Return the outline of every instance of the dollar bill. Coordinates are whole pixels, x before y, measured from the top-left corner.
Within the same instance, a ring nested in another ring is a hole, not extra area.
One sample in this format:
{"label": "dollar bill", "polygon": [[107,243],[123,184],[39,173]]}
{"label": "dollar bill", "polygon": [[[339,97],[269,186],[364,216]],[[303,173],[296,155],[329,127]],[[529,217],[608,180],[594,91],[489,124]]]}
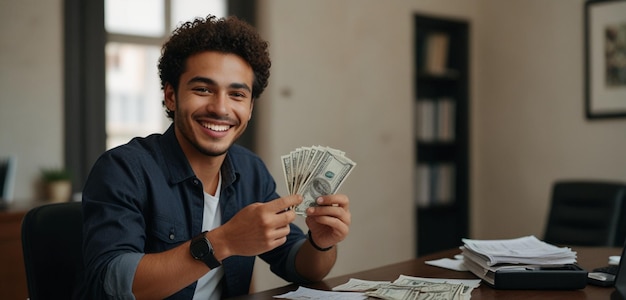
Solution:
{"label": "dollar bill", "polygon": [[317,206],[316,200],[319,196],[326,195],[335,194],[356,165],[354,162],[345,156],[345,152],[328,147],[316,146],[310,147],[300,147],[286,155],[281,156],[282,165],[287,189],[290,194],[299,194],[303,196],[303,202],[298,206],[293,208],[298,215],[305,215],[307,207]]}
{"label": "dollar bill", "polygon": [[374,291],[369,291],[365,292],[365,295],[371,297],[388,300],[404,300],[419,299],[420,294],[419,289],[410,288],[404,287],[389,286],[381,288]]}
{"label": "dollar bill", "polygon": [[334,291],[348,291],[361,292],[374,290],[385,287],[391,285],[391,281],[375,281],[363,280],[354,278],[350,278],[349,281],[343,284],[336,286],[331,289]]}
{"label": "dollar bill", "polygon": [[283,169],[284,176],[287,187],[287,190],[291,193],[295,176],[293,175],[292,160],[291,155],[282,155],[281,158]]}
{"label": "dollar bill", "polygon": [[347,282],[337,286],[332,289],[334,291],[345,291],[362,292],[367,296],[371,298],[384,299],[393,299],[412,300],[410,299],[425,300],[429,299],[436,300],[467,300],[471,299],[471,292],[473,288],[478,286],[480,280],[472,280],[433,278],[411,277],[413,276],[400,275],[394,282],[384,281],[371,281],[352,278]]}
{"label": "dollar bill", "polygon": [[457,284],[439,283],[437,284],[429,284],[421,286],[402,286],[393,284],[385,287],[380,288],[374,291],[365,291],[366,296],[382,299],[393,300],[424,300],[428,299],[437,300],[463,300],[460,290],[462,289],[462,284]]}
{"label": "dollar bill", "polygon": [[424,279],[424,278],[408,276],[404,275],[400,275],[393,283],[394,285],[407,286],[424,286],[436,284],[442,284],[459,285],[461,295],[465,296],[469,299],[470,294],[479,281],[480,280],[473,280],[451,279]]}

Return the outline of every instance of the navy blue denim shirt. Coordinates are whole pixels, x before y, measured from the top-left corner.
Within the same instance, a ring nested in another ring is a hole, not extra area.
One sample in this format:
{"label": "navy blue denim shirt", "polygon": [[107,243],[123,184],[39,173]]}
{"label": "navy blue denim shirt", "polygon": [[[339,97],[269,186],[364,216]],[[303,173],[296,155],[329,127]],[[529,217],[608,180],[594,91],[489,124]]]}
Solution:
{"label": "navy blue denim shirt", "polygon": [[[194,174],[176,138],[173,125],[163,134],[154,134],[144,138],[135,138],[127,144],[107,151],[95,163],[87,180],[83,192],[83,210],[84,216],[83,245],[85,272],[77,297],[83,299],[132,299],[132,281],[137,266],[144,253],[159,253],[175,247],[201,233],[204,197],[202,184]],[[233,145],[229,150],[221,168],[222,182],[220,202],[223,223],[227,222],[242,208],[254,202],[265,202],[278,198],[274,180],[259,157],[241,146]],[[301,229],[291,223],[291,230],[286,243],[259,256],[270,265],[270,270],[285,280],[298,283],[306,282],[295,271],[295,254],[306,238]],[[223,260],[224,276],[221,283],[223,297],[229,297],[248,293],[255,257],[232,256]],[[195,289],[195,283],[180,291],[168,299],[191,299]]]}

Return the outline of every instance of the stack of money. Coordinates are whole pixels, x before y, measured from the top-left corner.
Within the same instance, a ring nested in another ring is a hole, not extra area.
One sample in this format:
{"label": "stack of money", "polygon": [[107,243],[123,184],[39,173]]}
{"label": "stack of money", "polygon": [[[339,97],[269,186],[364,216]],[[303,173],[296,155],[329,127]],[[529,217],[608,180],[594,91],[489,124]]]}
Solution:
{"label": "stack of money", "polygon": [[317,205],[316,200],[319,196],[335,194],[341,185],[356,165],[357,164],[345,156],[345,152],[328,147],[318,146],[296,148],[288,154],[281,156],[284,175],[289,194],[299,194],[303,196],[303,202],[298,206],[293,208],[298,215],[304,216],[307,208]]}
{"label": "stack of money", "polygon": [[370,281],[351,278],[347,283],[334,287],[332,291],[342,291],[363,292],[367,297],[389,300],[435,299],[448,300],[467,300],[471,299],[471,293],[474,288],[478,286],[480,280],[437,279],[416,277],[401,275],[394,282],[378,281]]}
{"label": "stack of money", "polygon": [[431,283],[414,286],[408,286],[398,285],[394,283],[394,284],[371,291],[365,292],[365,295],[370,297],[388,300],[413,300],[428,299],[457,300],[468,299],[472,296],[462,294],[463,286],[462,284],[439,283]]}

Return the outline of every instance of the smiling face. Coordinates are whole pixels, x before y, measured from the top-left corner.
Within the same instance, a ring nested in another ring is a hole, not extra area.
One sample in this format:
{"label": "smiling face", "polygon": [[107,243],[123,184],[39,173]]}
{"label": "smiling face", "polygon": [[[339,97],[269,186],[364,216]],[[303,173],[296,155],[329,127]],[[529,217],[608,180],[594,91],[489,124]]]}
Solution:
{"label": "smiling face", "polygon": [[189,159],[198,156],[222,156],[244,131],[251,117],[253,106],[252,92],[253,80],[253,70],[247,62],[237,55],[210,51],[191,55],[186,62],[185,70],[181,75],[177,92],[169,83],[164,88],[165,104],[170,111],[174,112],[174,124],[177,138],[183,150]]}

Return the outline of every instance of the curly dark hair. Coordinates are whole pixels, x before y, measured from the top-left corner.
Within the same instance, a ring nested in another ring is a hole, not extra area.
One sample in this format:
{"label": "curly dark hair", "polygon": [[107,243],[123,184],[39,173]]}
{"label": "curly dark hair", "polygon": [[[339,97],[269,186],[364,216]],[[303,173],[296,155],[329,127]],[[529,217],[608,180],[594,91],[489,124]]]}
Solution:
{"label": "curly dark hair", "polygon": [[[185,65],[188,58],[197,53],[207,51],[215,51],[236,54],[250,64],[254,74],[254,80],[252,90],[252,99],[257,99],[267,86],[270,74],[269,70],[271,65],[268,49],[268,43],[260,37],[255,28],[234,16],[220,18],[210,15],[205,18],[200,18],[184,23],[175,29],[170,39],[163,45],[158,67],[161,83],[161,89],[164,90],[166,84],[170,83],[177,92],[180,78],[185,69]],[[166,109],[167,117],[174,119],[174,113]]]}

